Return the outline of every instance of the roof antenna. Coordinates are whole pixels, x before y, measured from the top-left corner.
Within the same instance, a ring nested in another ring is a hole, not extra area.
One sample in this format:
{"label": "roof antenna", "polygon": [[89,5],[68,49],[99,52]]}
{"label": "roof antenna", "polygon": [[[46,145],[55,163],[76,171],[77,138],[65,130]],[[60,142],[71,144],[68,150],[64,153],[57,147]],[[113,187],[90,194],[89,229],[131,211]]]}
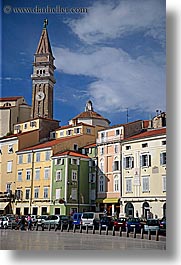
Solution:
{"label": "roof antenna", "polygon": [[46,29],[46,27],[48,24],[48,19],[44,19],[44,21],[43,28]]}

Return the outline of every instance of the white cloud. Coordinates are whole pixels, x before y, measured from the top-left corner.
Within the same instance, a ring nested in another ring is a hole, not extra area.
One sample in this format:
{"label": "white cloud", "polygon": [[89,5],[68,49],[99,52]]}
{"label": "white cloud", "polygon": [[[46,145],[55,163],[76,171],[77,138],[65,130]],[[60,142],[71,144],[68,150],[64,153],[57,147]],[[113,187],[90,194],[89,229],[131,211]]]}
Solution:
{"label": "white cloud", "polygon": [[56,64],[57,70],[69,74],[91,76],[97,80],[89,84],[87,88],[90,96],[94,103],[95,109],[98,111],[113,112],[120,111],[126,108],[137,109],[141,109],[145,111],[153,111],[158,108],[165,109],[164,103],[165,101],[165,70],[162,65],[158,65],[154,61],[142,58],[132,59],[129,55],[121,49],[102,47],[91,53],[83,53],[73,52],[68,49],[60,48],[54,48],[54,52],[56,59]]}
{"label": "white cloud", "polygon": [[68,20],[67,23],[71,28],[74,33],[83,41],[90,44],[93,44],[112,39],[129,34],[136,31],[145,31],[145,34],[150,36],[163,44],[165,43],[165,0],[123,0],[121,1],[117,1],[113,3],[110,1],[99,3],[101,2],[96,2],[88,9],[88,13],[80,19]]}

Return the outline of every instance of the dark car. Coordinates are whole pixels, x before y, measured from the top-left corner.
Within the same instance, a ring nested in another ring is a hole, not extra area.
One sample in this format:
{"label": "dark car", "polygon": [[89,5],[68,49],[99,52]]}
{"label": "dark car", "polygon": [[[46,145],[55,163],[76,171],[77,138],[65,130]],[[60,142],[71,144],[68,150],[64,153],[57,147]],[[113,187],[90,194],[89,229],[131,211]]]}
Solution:
{"label": "dark car", "polygon": [[103,216],[103,218],[102,216],[99,222],[99,226],[101,226],[101,228],[105,228],[108,227],[108,229],[112,229],[114,222],[112,218],[112,217],[107,216]]}
{"label": "dark car", "polygon": [[126,227],[128,230],[128,232],[133,232],[135,227],[136,231],[136,232],[140,232],[141,230],[141,226],[140,219],[138,218],[128,218],[128,220],[126,222]]}
{"label": "dark car", "polygon": [[125,231],[126,229],[126,224],[127,218],[121,217],[122,218],[115,219],[113,223],[113,224],[115,228],[115,230],[119,230],[121,226],[122,231]]}
{"label": "dark car", "polygon": [[148,219],[146,222],[145,226],[144,224],[144,231],[147,232],[149,231],[154,232],[157,230],[159,230],[159,227],[160,223],[158,219]]}
{"label": "dark car", "polygon": [[65,229],[68,227],[68,224],[71,229],[72,227],[73,221],[71,217],[66,215],[60,215],[59,217],[59,221],[57,226],[56,229],[57,231],[57,229],[61,229],[62,226],[64,230]]}
{"label": "dark car", "polygon": [[160,220],[159,229],[160,233],[162,234],[166,234],[166,217],[164,217]]}

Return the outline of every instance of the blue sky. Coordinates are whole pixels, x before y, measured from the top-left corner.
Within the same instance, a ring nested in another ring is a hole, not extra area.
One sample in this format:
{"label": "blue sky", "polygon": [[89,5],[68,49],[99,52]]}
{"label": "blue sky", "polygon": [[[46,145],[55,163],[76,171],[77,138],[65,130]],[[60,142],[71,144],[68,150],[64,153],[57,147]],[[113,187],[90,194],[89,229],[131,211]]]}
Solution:
{"label": "blue sky", "polygon": [[111,125],[126,122],[126,111],[128,107],[129,121],[140,119],[147,119],[154,116],[156,109],[166,111],[166,67],[165,4],[165,0],[120,0],[106,1],[70,0],[30,0],[3,0],[2,9],[6,6],[17,7],[54,7],[58,5],[62,7],[88,7],[88,13],[78,14],[48,14],[12,13],[8,14],[2,11],[2,57],[1,96],[15,96],[20,95],[24,96],[27,102],[31,105],[32,87],[31,77],[33,57],[39,41],[43,26],[43,20],[48,17],[48,32],[55,60],[56,69],[55,73],[56,83],[54,89],[54,118],[60,120],[62,125],[66,124],[72,118],[84,110],[85,104],[88,99],[92,99],[94,110],[111,120]]}

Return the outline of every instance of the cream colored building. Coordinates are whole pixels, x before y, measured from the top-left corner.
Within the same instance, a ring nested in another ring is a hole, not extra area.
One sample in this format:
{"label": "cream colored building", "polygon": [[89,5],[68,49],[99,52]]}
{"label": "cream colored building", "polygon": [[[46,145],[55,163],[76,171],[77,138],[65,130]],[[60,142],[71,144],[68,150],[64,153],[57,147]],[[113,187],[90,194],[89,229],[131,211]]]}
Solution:
{"label": "cream colored building", "polygon": [[25,100],[23,96],[18,96],[16,97],[8,97],[0,98],[0,137],[2,137],[10,133],[12,134],[14,129],[14,125],[19,122],[22,122],[29,119],[31,114],[31,106],[28,105]]}
{"label": "cream colored building", "polygon": [[126,139],[122,143],[122,179],[121,202],[120,200],[121,208],[121,215],[130,216],[137,216],[146,218],[151,217],[156,217],[160,218],[166,215],[166,128],[162,128],[160,129],[152,129]]}

